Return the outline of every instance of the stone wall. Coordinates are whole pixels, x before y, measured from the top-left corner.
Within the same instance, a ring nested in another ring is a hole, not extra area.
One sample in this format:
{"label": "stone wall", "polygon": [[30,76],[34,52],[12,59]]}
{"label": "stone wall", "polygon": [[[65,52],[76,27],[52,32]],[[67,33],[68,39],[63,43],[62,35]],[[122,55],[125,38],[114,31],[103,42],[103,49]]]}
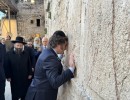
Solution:
{"label": "stone wall", "polygon": [[[40,3],[34,4],[30,2],[19,2],[17,5],[17,6],[19,10],[17,18],[18,26],[18,34],[24,36],[28,37],[28,36],[36,34],[40,34],[43,35],[44,33],[44,22],[45,24],[44,15],[44,3]],[[37,19],[40,19],[40,26],[37,26]]]}
{"label": "stone wall", "polygon": [[75,78],[61,87],[59,93],[58,100],[129,100],[130,98],[130,59],[130,29],[130,0],[45,0],[46,22],[45,26],[47,29],[48,36],[52,35],[55,30],[62,30],[66,33],[69,38],[69,48],[67,52],[66,51],[67,57],[64,59],[67,59],[69,54],[73,51],[75,55],[76,59],[76,65],[77,69]]}

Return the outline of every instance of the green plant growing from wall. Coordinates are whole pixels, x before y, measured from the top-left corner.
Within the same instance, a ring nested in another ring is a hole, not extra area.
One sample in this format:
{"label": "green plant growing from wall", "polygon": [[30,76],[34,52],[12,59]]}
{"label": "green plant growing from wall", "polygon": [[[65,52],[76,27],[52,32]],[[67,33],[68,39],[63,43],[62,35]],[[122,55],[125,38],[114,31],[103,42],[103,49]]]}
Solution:
{"label": "green plant growing from wall", "polygon": [[48,2],[46,12],[49,12],[50,10],[50,2]]}
{"label": "green plant growing from wall", "polygon": [[44,29],[44,34],[47,34],[47,28]]}
{"label": "green plant growing from wall", "polygon": [[48,18],[51,19],[51,12],[48,12]]}
{"label": "green plant growing from wall", "polygon": [[51,4],[52,3],[48,2],[46,12],[48,12],[48,18],[51,19],[51,15],[50,6]]}

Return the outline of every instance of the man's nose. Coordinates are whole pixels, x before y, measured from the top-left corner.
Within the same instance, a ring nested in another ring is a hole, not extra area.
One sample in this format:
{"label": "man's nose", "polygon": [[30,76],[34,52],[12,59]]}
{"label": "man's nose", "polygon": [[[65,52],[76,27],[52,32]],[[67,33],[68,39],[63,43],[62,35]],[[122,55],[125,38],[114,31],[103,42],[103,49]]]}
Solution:
{"label": "man's nose", "polygon": [[19,50],[21,47],[22,46],[18,46]]}

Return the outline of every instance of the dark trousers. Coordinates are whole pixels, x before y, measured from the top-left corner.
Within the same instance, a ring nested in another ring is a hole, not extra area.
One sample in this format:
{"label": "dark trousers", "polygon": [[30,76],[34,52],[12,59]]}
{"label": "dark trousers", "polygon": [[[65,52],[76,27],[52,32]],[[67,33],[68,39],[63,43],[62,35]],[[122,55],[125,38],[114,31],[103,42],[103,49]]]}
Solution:
{"label": "dark trousers", "polygon": [[0,100],[5,100],[5,95],[4,97],[5,89],[5,80],[1,81],[0,82]]}

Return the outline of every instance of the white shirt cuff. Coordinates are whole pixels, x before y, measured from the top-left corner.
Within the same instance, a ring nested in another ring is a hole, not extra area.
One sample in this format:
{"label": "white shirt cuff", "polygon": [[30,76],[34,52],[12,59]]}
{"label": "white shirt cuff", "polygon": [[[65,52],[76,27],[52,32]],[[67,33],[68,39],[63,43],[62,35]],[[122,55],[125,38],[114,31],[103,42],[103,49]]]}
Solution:
{"label": "white shirt cuff", "polygon": [[68,68],[70,69],[73,74],[75,69],[76,68],[71,67]]}

